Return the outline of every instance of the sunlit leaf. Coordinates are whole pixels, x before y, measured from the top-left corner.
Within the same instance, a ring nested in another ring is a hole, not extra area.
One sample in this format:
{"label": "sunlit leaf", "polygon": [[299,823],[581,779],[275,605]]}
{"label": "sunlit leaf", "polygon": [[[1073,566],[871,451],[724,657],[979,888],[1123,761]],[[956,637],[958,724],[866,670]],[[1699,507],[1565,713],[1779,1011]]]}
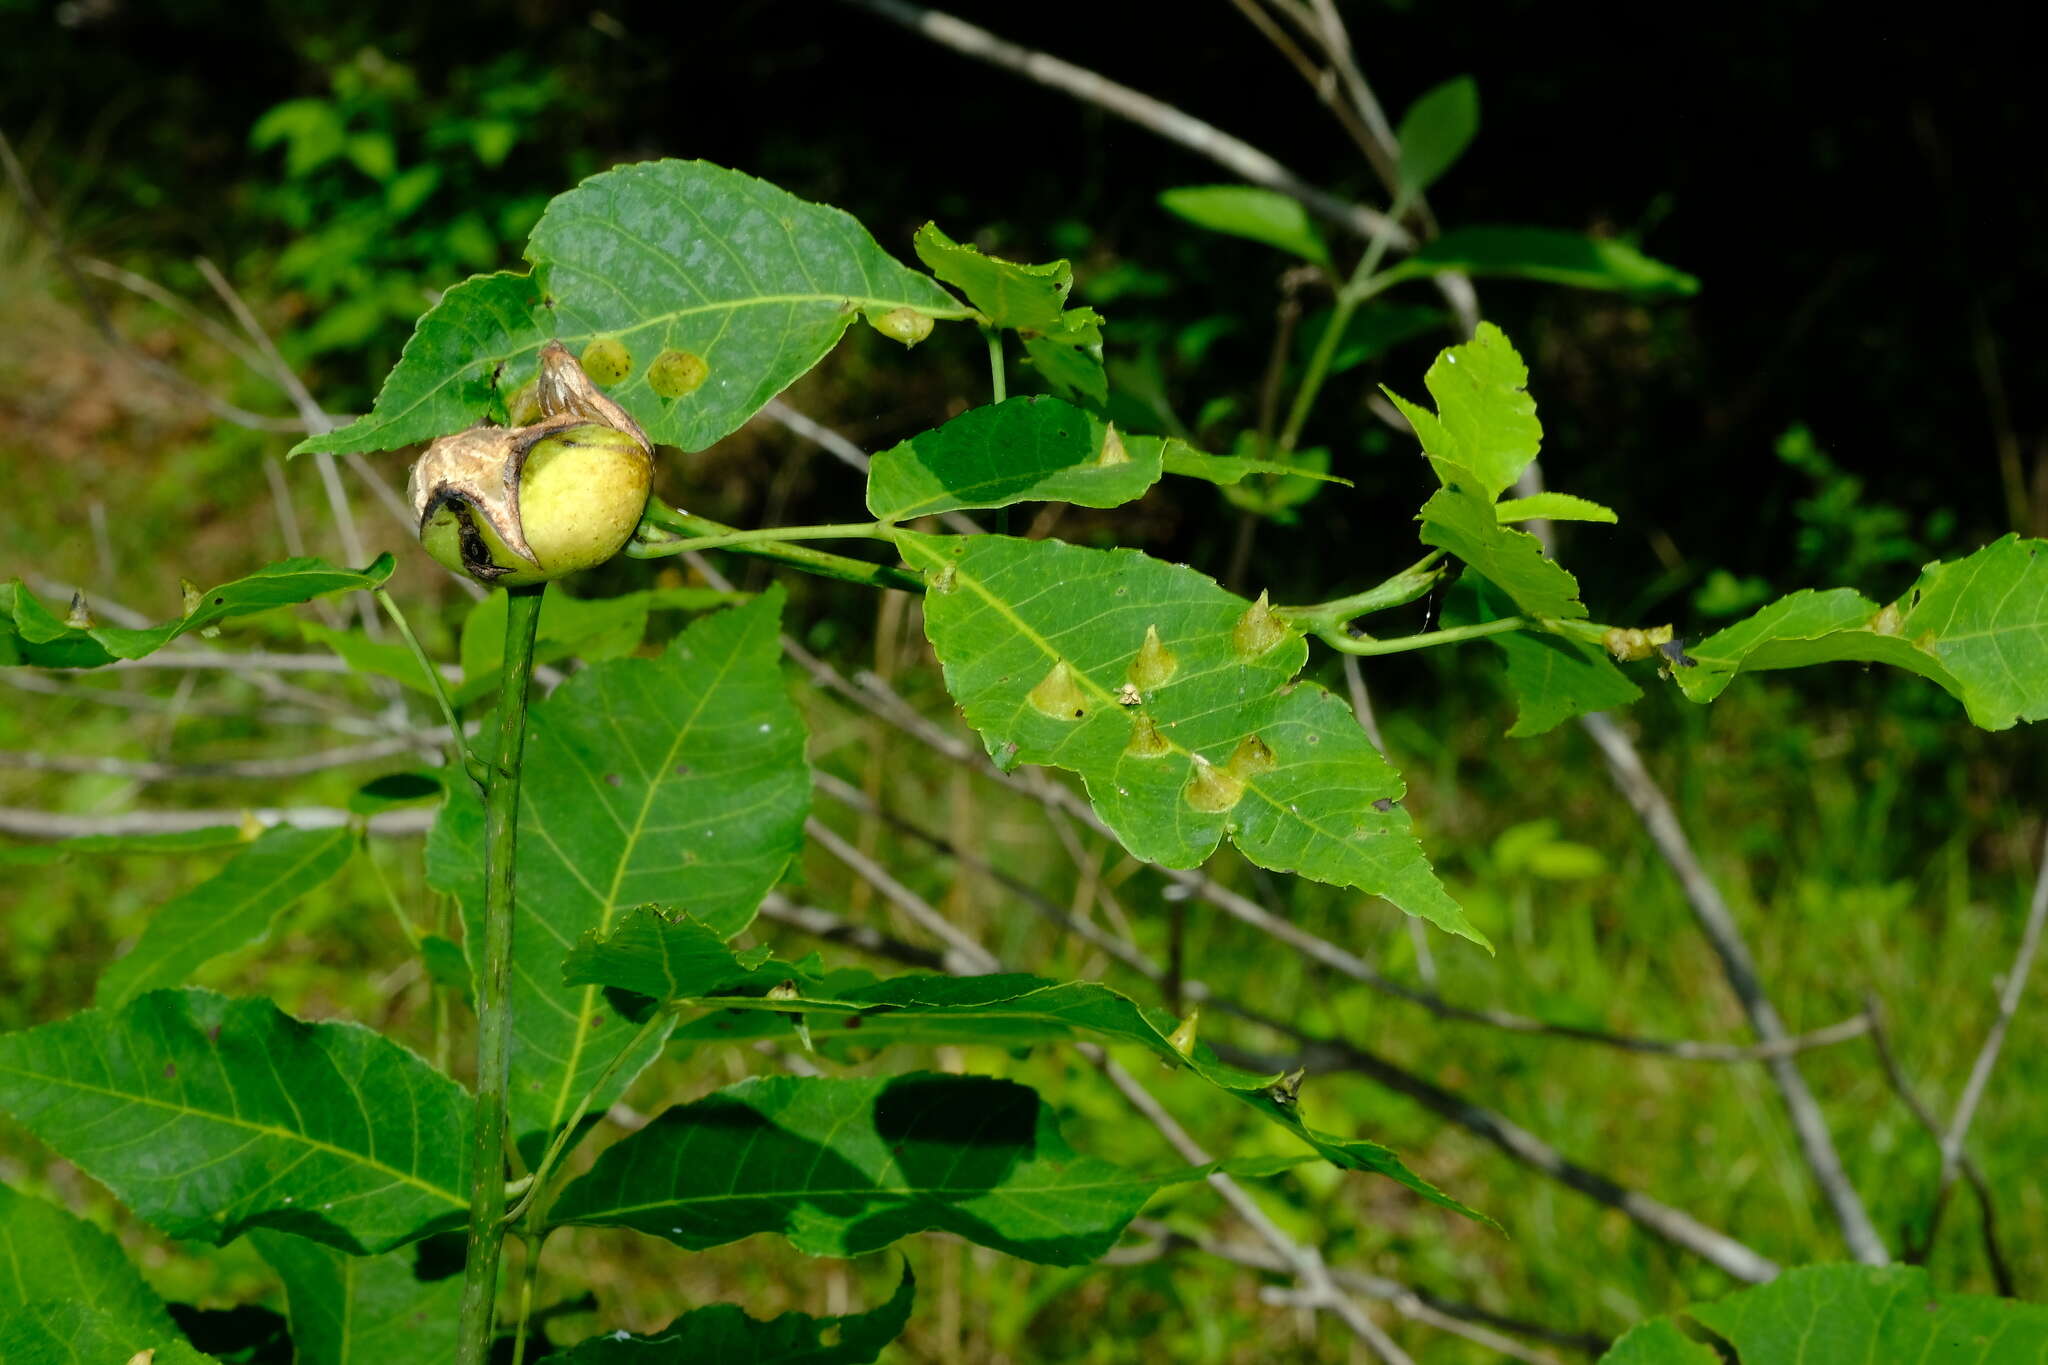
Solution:
{"label": "sunlit leaf", "polygon": [[1496,519],[1502,523],[1538,519],[1607,523],[1617,523],[1617,516],[1611,509],[1587,499],[1564,493],[1547,491],[1524,497],[1503,500],[1495,505]]}
{"label": "sunlit leaf", "polygon": [[1620,291],[1649,297],[1694,295],[1700,289],[1698,278],[1649,257],[1625,242],[1550,229],[1526,227],[1471,227],[1452,230],[1425,244],[1387,273],[1390,281],[1454,271],[1474,276],[1521,278],[1586,289]]}
{"label": "sunlit leaf", "polygon": [[1299,199],[1275,191],[1247,185],[1186,186],[1167,190],[1158,195],[1160,204],[1178,217],[1208,230],[1258,241],[1323,265],[1331,263],[1327,247]]}
{"label": "sunlit leaf", "polygon": [[[1505,683],[1517,704],[1517,718],[1506,734],[1519,738],[1542,734],[1571,717],[1625,706],[1641,698],[1641,691],[1596,644],[1543,632],[1519,631],[1487,637],[1506,659]],[[1448,627],[1516,615],[1515,603],[1476,573],[1466,573],[1445,602],[1444,621]]]}
{"label": "sunlit leaf", "polygon": [[1056,398],[1017,398],[971,411],[875,455],[870,463],[867,506],[876,517],[896,522],[950,510],[997,508],[1028,500],[1057,501],[1092,507],[1113,507],[1139,498],[1161,476],[1165,438],[1122,434],[1104,420]]}
{"label": "sunlit leaf", "polygon": [[307,438],[296,452],[389,450],[504,415],[504,397],[532,378],[540,345],[554,337],[579,354],[595,339],[617,342],[631,368],[609,391],[657,443],[701,450],[735,429],[826,354],[861,312],[900,308],[957,318],[966,311],[930,279],[899,264],[845,212],[810,203],[753,177],[702,162],[665,160],[621,166],[593,177],[551,201],[532,233],[526,252],[533,274],[480,276],[450,290],[420,322],[368,415],[334,433]]}
{"label": "sunlit leaf", "polygon": [[1234,485],[1255,474],[1302,478],[1353,487],[1352,481],[1303,464],[1258,459],[1239,456],[1222,456],[1205,454],[1178,440],[1168,440],[1163,450],[1163,466],[1166,473],[1201,479],[1222,486]]}
{"label": "sunlit leaf", "polygon": [[295,1365],[443,1365],[456,1357],[462,1277],[423,1282],[414,1274],[413,1255],[407,1250],[371,1257],[355,1257],[313,1241],[273,1231],[257,1230],[249,1235],[252,1245],[284,1282]]}
{"label": "sunlit leaf", "polygon": [[693,1310],[653,1335],[601,1334],[549,1359],[568,1365],[867,1365],[904,1331],[910,1317],[915,1283],[907,1264],[898,1288],[888,1301],[867,1313],[823,1318],[792,1312],[764,1321],[753,1318],[735,1305],[719,1304]]}
{"label": "sunlit leaf", "polygon": [[1994,730],[2048,717],[2048,553],[2048,542],[2008,535],[1960,560],[1930,564],[1906,595],[1884,608],[1850,589],[1799,592],[1772,603],[1742,621],[1683,649],[1689,660],[1672,670],[1683,691],[1695,701],[1712,700],[1739,673],[1838,661],[1866,661],[1890,664],[1927,677],[1962,702],[1975,725]]}
{"label": "sunlit leaf", "polygon": [[215,1358],[196,1351],[181,1336],[162,1336],[101,1310],[90,1301],[45,1299],[32,1302],[11,1314],[0,1314],[0,1359],[11,1365],[129,1365],[145,1350],[149,1365],[209,1365]]}
{"label": "sunlit leaf", "polygon": [[1403,189],[1411,194],[1420,193],[1447,171],[1459,159],[1479,131],[1479,99],[1476,83],[1469,77],[1457,77],[1423,93],[1405,113],[1395,134],[1399,147],[1399,178]]}
{"label": "sunlit leaf", "polygon": [[346,826],[309,830],[273,826],[239,852],[217,874],[157,908],[133,949],[106,967],[95,993],[95,1004],[114,1009],[151,990],[183,984],[204,963],[267,937],[278,915],[303,896],[325,884],[347,864],[358,836]]}
{"label": "sunlit leaf", "polygon": [[463,1131],[469,1102],[462,1088],[407,1050],[358,1024],[299,1022],[263,999],[238,1000],[190,989],[146,994],[120,1010],[93,1010],[0,1038],[0,1107],[65,1158],[104,1184],[140,1216],[174,1237],[222,1245],[250,1227],[272,1227],[359,1253],[379,1252],[460,1218],[467,1205],[466,1144],[449,1138]]}
{"label": "sunlit leaf", "polygon": [[[659,659],[619,658],[579,671],[530,711],[517,850],[517,912],[511,994],[515,1020],[510,1107],[515,1135],[546,1131],[573,1120],[573,1108],[630,1038],[631,1028],[594,986],[563,984],[561,960],[588,933],[608,934],[626,912],[645,904],[673,902],[722,935],[739,931],[800,848],[811,791],[803,724],[779,674],[779,587],[753,601],[694,622]],[[482,936],[483,814],[474,800],[450,800],[428,844],[428,880],[463,903],[472,960]],[[606,1107],[660,1047],[652,1037],[614,1075],[597,1106]]]}
{"label": "sunlit leaf", "polygon": [[1315,684],[1294,682],[1307,656],[1302,639],[1279,619],[1193,570],[1127,550],[1099,550],[995,536],[937,537],[898,532],[895,540],[907,563],[926,572],[925,625],[952,694],[1000,762],[1037,762],[1081,773],[1095,808],[1133,855],[1171,867],[1198,866],[1227,834],[1245,855],[1265,866],[1377,894],[1453,932],[1484,941],[1436,879],[1413,836],[1401,779],[1373,749],[1349,708]]}
{"label": "sunlit leaf", "polygon": [[913,246],[920,260],[941,280],[958,288],[990,323],[1000,328],[1028,332],[1045,332],[1057,329],[1072,286],[1072,270],[1064,259],[1041,265],[1022,264],[988,256],[972,245],[958,243],[929,221],[917,232]]}
{"label": "sunlit leaf", "polygon": [[67,622],[67,616],[43,604],[18,581],[0,585],[0,665],[27,664],[57,668],[101,667],[118,659],[143,658],[186,634],[217,623],[282,606],[300,604],[332,593],[377,587],[391,575],[395,560],[387,553],[362,570],[347,570],[310,557],[273,563],[248,576],[195,595],[186,614],[153,627],[137,628]]}
{"label": "sunlit leaf", "polygon": [[806,1254],[846,1257],[877,1249],[912,1233],[935,1229],[1042,1264],[1081,1265],[1102,1255],[1151,1196],[1166,1185],[1201,1177],[1208,1167],[1144,1176],[1074,1152],[1061,1135],[1051,1110],[1027,1087],[996,1078],[916,1073],[884,1078],[756,1077],[668,1111],[601,1154],[591,1170],[565,1188],[550,1212],[555,1223],[628,1226],[695,1251],[760,1233],[779,1233]]}
{"label": "sunlit leaf", "polygon": [[[1800,1361],[1914,1362],[1918,1365],[2000,1365],[2048,1358],[2048,1305],[1977,1295],[1947,1293],[1936,1288],[1926,1270],[1916,1266],[1819,1265],[1791,1269],[1775,1280],[1686,1310],[1683,1314],[1732,1348],[1734,1365],[1770,1365]],[[1602,1358],[1602,1365],[1707,1365],[1723,1357],[1685,1336],[1670,1318],[1634,1330]]]}

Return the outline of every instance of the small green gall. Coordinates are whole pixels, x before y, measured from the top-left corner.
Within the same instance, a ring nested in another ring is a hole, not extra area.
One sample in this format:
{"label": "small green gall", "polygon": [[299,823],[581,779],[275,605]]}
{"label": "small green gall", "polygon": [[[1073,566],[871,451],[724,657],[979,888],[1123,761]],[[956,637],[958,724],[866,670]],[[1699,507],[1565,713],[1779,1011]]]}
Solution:
{"label": "small green gall", "polygon": [[1673,629],[1669,624],[1648,629],[1630,628],[1611,628],[1603,635],[1603,644],[1616,662],[1631,662],[1648,658],[1673,639]]}
{"label": "small green gall", "polygon": [[1874,633],[1889,636],[1897,636],[1903,634],[1903,614],[1897,604],[1893,603],[1884,607],[1871,618],[1867,628]]}
{"label": "small green gall", "polygon": [[1290,630],[1270,608],[1268,594],[1262,591],[1258,599],[1239,617],[1232,630],[1232,642],[1237,653],[1248,660],[1262,656],[1289,637]]}
{"label": "small green gall", "polygon": [[1179,663],[1177,655],[1163,644],[1156,625],[1148,625],[1145,637],[1126,672],[1127,680],[1142,692],[1152,692],[1168,683],[1177,672]]}
{"label": "small green gall", "polygon": [[1253,734],[1245,737],[1236,748],[1225,766],[1230,773],[1239,778],[1248,779],[1270,771],[1278,764],[1273,752],[1258,735]]}
{"label": "small green gall", "polygon": [[91,631],[97,623],[81,591],[74,592],[64,623],[68,629]]}
{"label": "small green gall", "polygon": [[870,312],[863,315],[873,329],[909,349],[929,337],[934,327],[934,318],[907,305],[878,313]]}
{"label": "small green gall", "polygon": [[1191,1058],[1196,1045],[1200,1014],[1200,1007],[1196,1005],[1169,1035],[1166,1042],[1183,1058]]}
{"label": "small green gall", "polygon": [[1147,759],[1164,757],[1172,751],[1172,745],[1160,732],[1154,720],[1143,711],[1132,711],[1132,728],[1130,737],[1123,752],[1128,757]]}
{"label": "small green gall", "polygon": [[1184,798],[1190,808],[1202,814],[1223,814],[1235,808],[1245,794],[1245,779],[1225,768],[1219,768],[1199,755],[1193,755],[1192,775],[1183,792]]}
{"label": "small green gall", "polygon": [[1095,462],[1101,468],[1130,463],[1131,458],[1127,451],[1123,440],[1112,422],[1106,426],[1103,444]]}
{"label": "small green gall", "polygon": [[1026,696],[1033,709],[1050,718],[1066,721],[1085,719],[1089,708],[1089,700],[1075,672],[1064,659],[1054,664],[1045,676]]}
{"label": "small green gall", "polygon": [[1286,1073],[1265,1091],[1266,1095],[1278,1104],[1290,1110],[1298,1107],[1300,1090],[1307,1074],[1305,1068],[1297,1068]]}
{"label": "small green gall", "polygon": [[415,464],[408,489],[425,549],[442,565],[481,582],[511,587],[541,583],[605,562],[623,549],[643,514],[651,482],[653,451],[643,431],[623,409],[599,392],[573,356],[557,342],[542,349],[534,396],[543,419],[518,429],[484,424],[435,441]]}
{"label": "small green gall", "polygon": [[603,387],[612,387],[624,380],[632,370],[632,358],[626,346],[616,338],[605,337],[593,340],[585,349],[581,358],[582,368],[591,381]]}
{"label": "small green gall", "polygon": [[669,399],[682,398],[696,391],[705,381],[709,373],[709,366],[701,356],[687,350],[669,349],[661,352],[649,366],[647,372],[647,384],[658,396]]}

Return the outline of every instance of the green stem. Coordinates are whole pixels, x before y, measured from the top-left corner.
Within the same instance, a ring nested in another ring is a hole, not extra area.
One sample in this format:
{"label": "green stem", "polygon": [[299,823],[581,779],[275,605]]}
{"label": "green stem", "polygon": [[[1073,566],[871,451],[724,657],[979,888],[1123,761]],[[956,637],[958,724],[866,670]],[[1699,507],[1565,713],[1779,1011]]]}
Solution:
{"label": "green stem", "polygon": [[1349,596],[1309,606],[1275,608],[1278,615],[1312,626],[1339,625],[1357,617],[1407,604],[1424,596],[1436,585],[1446,571],[1443,551],[1437,549],[1412,565],[1371,588]]}
{"label": "green stem", "polygon": [[1356,270],[1339,292],[1329,320],[1298,386],[1278,442],[1278,449],[1283,457],[1292,452],[1327,375],[1337,347],[1356,309],[1388,284],[1375,276],[1389,246],[1394,226],[1407,214],[1408,197],[1405,193],[1397,196],[1388,212],[1381,231],[1375,234]]}
{"label": "green stem", "polygon": [[759,528],[751,530],[730,529],[673,540],[644,542],[629,547],[629,552],[640,558],[660,557],[698,550],[824,539],[882,538],[883,530],[879,522],[871,522]]}
{"label": "green stem", "polygon": [[373,589],[373,595],[412,652],[429,684],[451,733],[451,747],[457,758],[473,780],[482,785],[485,775],[468,749],[462,725],[439,669],[427,654],[395,601],[383,587]]}
{"label": "green stem", "polygon": [[624,1060],[670,1017],[671,1010],[657,1008],[621,1050],[615,1054],[595,1080],[580,1103],[569,1112],[577,1117],[559,1130],[534,1170],[529,1183],[517,1200],[503,1215],[502,1222],[510,1226],[542,1201],[546,1184],[560,1161],[566,1154],[581,1127],[580,1118],[594,1106],[598,1094],[610,1080]]}
{"label": "green stem", "polygon": [[[919,572],[820,551],[801,544],[781,543],[779,530],[764,531],[761,538],[748,541],[726,541],[717,546],[705,547],[700,542],[734,533],[735,528],[670,507],[654,499],[649,504],[642,523],[640,537],[628,545],[626,553],[635,558],[658,558],[698,548],[718,548],[769,559],[819,576],[875,587],[922,591],[925,582]],[[863,530],[862,537],[879,532]]]}
{"label": "green stem", "polygon": [[1517,616],[1408,636],[1383,639],[1350,636],[1338,623],[1317,621],[1312,628],[1314,633],[1331,647],[1345,653],[1362,656],[1386,655],[1457,643],[1499,634],[1535,628],[1539,623]]}
{"label": "green stem", "polygon": [[987,345],[991,370],[992,402],[999,403],[1005,401],[1007,396],[1006,377],[1001,330],[985,325],[982,330]]}
{"label": "green stem", "polygon": [[467,1251],[458,1343],[458,1365],[486,1365],[492,1344],[499,1267],[505,1231],[501,1222],[505,1199],[504,1153],[512,1019],[508,989],[511,960],[516,879],[515,860],[520,774],[525,739],[527,700],[544,585],[510,588],[498,716],[498,740],[490,768],[486,800],[485,923],[481,971],[475,985],[478,1031],[476,1097],[471,1133],[472,1178]]}
{"label": "green stem", "polygon": [[540,1226],[543,1210],[537,1204],[521,1233],[527,1252],[517,1305],[511,1365],[523,1365],[529,1324],[547,1229]]}

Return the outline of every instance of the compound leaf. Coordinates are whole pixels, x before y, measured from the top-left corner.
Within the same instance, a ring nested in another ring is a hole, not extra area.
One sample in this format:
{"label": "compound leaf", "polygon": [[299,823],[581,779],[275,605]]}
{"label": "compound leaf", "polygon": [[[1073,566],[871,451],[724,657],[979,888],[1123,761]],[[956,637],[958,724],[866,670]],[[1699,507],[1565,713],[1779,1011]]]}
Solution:
{"label": "compound leaf", "polygon": [[404,1251],[359,1258],[301,1237],[260,1229],[250,1233],[252,1245],[283,1281],[296,1365],[441,1365],[457,1356],[461,1276],[426,1282],[415,1275],[412,1255]]}
{"label": "compound leaf", "polygon": [[1104,1254],[1148,1199],[1167,1184],[1200,1178],[1211,1168],[1189,1168],[1161,1176],[1140,1175],[1074,1152],[1061,1135],[1052,1111],[1026,1086],[988,1077],[916,1073],[884,1078],[755,1077],[668,1112],[602,1153],[590,1171],[567,1186],[551,1210],[557,1224],[628,1226],[696,1251],[762,1233],[780,1233],[805,1254],[847,1257],[875,1250],[913,1233],[938,1229],[1027,1260],[1052,1265],[1081,1265]]}
{"label": "compound leaf", "polygon": [[1113,507],[1136,499],[1160,479],[1165,438],[1123,434],[1101,418],[1054,397],[1020,397],[975,409],[874,456],[869,467],[867,507],[880,520],[901,521],[952,510],[997,508],[1028,500],[1059,501],[1090,507]]}
{"label": "compound leaf", "polygon": [[1688,698],[1711,701],[1741,672],[1794,667],[1833,661],[1884,662],[1927,677],[1962,702],[1974,724],[1992,731],[2048,717],[2048,554],[2048,542],[2008,535],[1958,561],[1930,563],[1904,597],[1883,608],[1853,590],[1802,591],[1770,603],[1750,617],[1684,649],[1690,660],[1672,671]]}
{"label": "compound leaf", "polygon": [[[673,902],[720,934],[738,933],[800,848],[812,783],[804,759],[804,727],[779,674],[780,588],[691,624],[658,659],[622,658],[598,663],[576,674],[530,712],[522,785],[512,997],[515,1019],[510,1108],[515,1135],[549,1131],[578,1117],[571,1111],[626,1041],[624,1022],[593,986],[563,984],[562,956],[590,931],[606,935],[631,908]],[[481,940],[484,827],[478,802],[454,799],[443,808],[428,844],[430,884],[461,899],[474,945]],[[598,1107],[608,1106],[660,1047],[653,1038],[617,1069]]]}
{"label": "compound leaf", "polygon": [[580,353],[596,340],[628,367],[609,392],[658,443],[699,450],[728,434],[825,355],[861,313],[906,308],[935,316],[962,317],[966,311],[931,280],[892,259],[853,218],[741,173],[699,161],[664,160],[621,166],[592,177],[549,202],[525,251],[533,274],[480,276],[452,289],[421,321],[369,414],[344,428],[300,442],[294,452],[387,450],[504,416],[504,396],[533,377],[539,347],[552,337]]}
{"label": "compound leaf", "polygon": [[316,558],[295,558],[271,564],[246,577],[193,596],[188,612],[178,618],[146,629],[73,622],[44,605],[19,581],[0,585],[0,666],[22,664],[56,668],[99,668],[120,659],[141,659],[186,634],[225,621],[278,607],[303,603],[332,593],[378,587],[391,575],[395,559],[386,553],[362,570],[343,569]]}
{"label": "compound leaf", "polygon": [[569,1351],[549,1358],[567,1365],[869,1365],[907,1326],[914,1296],[914,1279],[907,1265],[898,1288],[888,1301],[867,1313],[823,1318],[792,1312],[765,1321],[752,1318],[736,1305],[719,1304],[693,1310],[653,1335],[604,1334],[585,1341]]}
{"label": "compound leaf", "polygon": [[301,1022],[262,999],[235,999],[191,989],[150,993],[117,1010],[97,1009],[0,1038],[0,1106],[61,1155],[103,1183],[143,1218],[172,1236],[221,1245],[253,1227],[277,1227],[360,1254],[376,1253],[458,1220],[468,1205],[464,1144],[449,1137],[463,1131],[469,1100],[460,1086],[408,1050],[357,1024]]}
{"label": "compound leaf", "polygon": [[1406,788],[1370,744],[1348,708],[1317,685],[1292,682],[1307,658],[1302,638],[1266,609],[1227,592],[1203,574],[1128,550],[1100,550],[996,536],[936,537],[900,531],[894,537],[906,561],[927,574],[926,629],[952,694],[999,761],[1043,763],[1080,773],[1098,812],[1133,855],[1168,867],[1195,867],[1225,835],[1259,865],[1365,890],[1476,942],[1485,941],[1439,884],[1397,803]]}
{"label": "compound leaf", "polygon": [[281,826],[270,828],[235,855],[219,873],[159,907],[133,948],[103,971],[95,995],[95,1004],[116,1009],[148,991],[183,984],[194,970],[213,959],[266,937],[277,917],[293,903],[333,878],[347,864],[358,836],[346,826],[307,830]]}

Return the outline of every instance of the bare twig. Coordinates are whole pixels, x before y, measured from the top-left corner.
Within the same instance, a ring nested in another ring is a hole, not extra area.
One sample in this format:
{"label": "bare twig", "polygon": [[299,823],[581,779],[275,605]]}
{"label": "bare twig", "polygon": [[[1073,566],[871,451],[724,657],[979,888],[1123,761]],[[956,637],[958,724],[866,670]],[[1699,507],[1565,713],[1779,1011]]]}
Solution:
{"label": "bare twig", "polygon": [[1265,152],[1158,99],[1040,51],[1026,48],[954,17],[904,0],[844,0],[963,54],[1009,70],[1107,110],[1218,163],[1246,181],[1290,195],[1319,216],[1367,239],[1384,233],[1395,249],[1412,250],[1414,237],[1379,212],[1331,194],[1310,183]]}
{"label": "bare twig", "polygon": [[[1756,966],[1730,908],[1698,859],[1667,798],[1647,770],[1631,739],[1610,717],[1598,713],[1580,717],[1579,721],[1603,752],[1611,776],[1679,882],[1696,921],[1718,957],[1725,976],[1759,1039],[1766,1044],[1781,1044],[1791,1038],[1763,987]],[[1832,1209],[1852,1255],[1865,1264],[1884,1265],[1890,1260],[1885,1245],[1844,1169],[1820,1109],[1790,1054],[1767,1058],[1767,1067],[1784,1103],[1805,1160]]]}
{"label": "bare twig", "polygon": [[[0,807],[0,833],[28,839],[53,840],[92,836],[156,835],[239,825],[249,818],[264,826],[283,824],[306,829],[338,827],[363,818],[343,809],[328,807],[256,808],[225,810],[146,810],[107,815],[74,815],[31,809]],[[368,831],[381,836],[416,836],[425,834],[436,818],[433,809],[411,809],[385,812],[368,818]]]}
{"label": "bare twig", "polygon": [[[1939,1147],[1944,1137],[1939,1120],[1912,1086],[1890,1044],[1881,1006],[1874,995],[1866,996],[1866,1013],[1872,1020],[1870,1035],[1874,1051],[1895,1094]],[[1995,1204],[1987,1181],[1977,1163],[1965,1152],[1959,1157],[1959,1166],[1977,1198],[1985,1252],[1999,1295],[2012,1298],[2017,1290],[1998,1238]],[[1932,1248],[1941,1200],[1937,1199],[1935,1211],[1930,1214],[1924,1235],[1917,1246],[1910,1235],[1905,1236],[1906,1248],[1903,1258],[1909,1263],[1921,1263]]]}
{"label": "bare twig", "polygon": [[999,968],[995,957],[934,907],[899,882],[889,872],[818,819],[812,817],[805,825],[810,837],[923,928],[949,945],[947,956],[948,969],[966,974],[994,972]]}

